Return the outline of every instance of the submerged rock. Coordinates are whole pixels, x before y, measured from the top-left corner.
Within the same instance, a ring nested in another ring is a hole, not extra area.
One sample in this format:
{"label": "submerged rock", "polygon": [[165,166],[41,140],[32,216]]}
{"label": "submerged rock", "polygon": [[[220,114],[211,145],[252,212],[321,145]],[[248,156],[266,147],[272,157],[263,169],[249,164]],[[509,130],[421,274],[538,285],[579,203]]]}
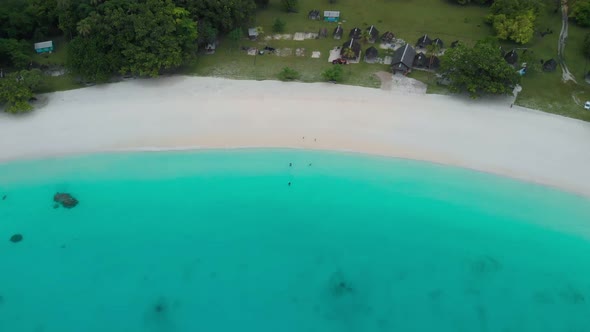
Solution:
{"label": "submerged rock", "polygon": [[22,241],[23,240],[23,236],[20,234],[15,234],[11,236],[10,241],[14,243],[17,243]]}
{"label": "submerged rock", "polygon": [[71,195],[67,193],[56,193],[54,196],[54,201],[61,204],[63,207],[67,208],[71,208],[75,207],[78,203],[78,200],[76,199]]}

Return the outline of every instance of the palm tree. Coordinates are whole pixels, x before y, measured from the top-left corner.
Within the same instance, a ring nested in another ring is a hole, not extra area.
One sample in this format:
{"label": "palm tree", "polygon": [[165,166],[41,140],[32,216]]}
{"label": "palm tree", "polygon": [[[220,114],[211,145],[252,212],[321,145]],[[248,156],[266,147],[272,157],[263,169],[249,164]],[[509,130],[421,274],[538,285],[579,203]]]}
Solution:
{"label": "palm tree", "polygon": [[361,41],[366,44],[371,38],[372,37],[369,32],[368,30],[363,30],[360,37]]}
{"label": "palm tree", "polygon": [[78,22],[77,27],[77,33],[84,37],[88,36],[91,32],[92,30],[92,26],[90,21],[89,18],[86,18]]}
{"label": "palm tree", "polygon": [[352,48],[350,47],[348,47],[343,50],[343,54],[342,54],[345,59],[354,59],[356,55],[356,54]]}

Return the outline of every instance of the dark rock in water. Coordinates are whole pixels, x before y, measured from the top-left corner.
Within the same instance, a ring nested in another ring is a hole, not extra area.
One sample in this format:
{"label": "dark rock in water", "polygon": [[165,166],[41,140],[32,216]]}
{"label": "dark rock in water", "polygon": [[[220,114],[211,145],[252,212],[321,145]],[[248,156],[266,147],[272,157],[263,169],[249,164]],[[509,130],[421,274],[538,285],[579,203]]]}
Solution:
{"label": "dark rock in water", "polygon": [[10,241],[14,243],[17,243],[22,241],[23,240],[23,236],[20,234],[15,234],[11,236]]}
{"label": "dark rock in water", "polygon": [[2,200],[6,200],[7,196],[8,195],[3,195]]}
{"label": "dark rock in water", "polygon": [[54,209],[57,209],[59,206],[58,202],[57,204],[56,202],[53,206]]}
{"label": "dark rock in water", "polygon": [[63,207],[67,208],[71,208],[75,207],[78,203],[78,200],[76,199],[71,195],[67,193],[56,193],[54,196],[54,201],[61,204]]}

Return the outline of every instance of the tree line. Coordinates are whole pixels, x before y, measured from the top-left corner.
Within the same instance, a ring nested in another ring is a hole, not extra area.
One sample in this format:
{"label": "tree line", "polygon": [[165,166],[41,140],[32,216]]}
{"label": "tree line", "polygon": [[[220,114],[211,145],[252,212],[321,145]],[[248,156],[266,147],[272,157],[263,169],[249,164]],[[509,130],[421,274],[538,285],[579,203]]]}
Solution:
{"label": "tree line", "polygon": [[[246,25],[252,19],[257,7],[266,7],[269,0],[230,0],[226,1],[212,0],[0,0],[0,77],[5,76],[1,83],[5,91],[23,91],[38,86],[38,80],[31,78],[39,73],[29,75],[23,72],[32,69],[32,44],[63,35],[68,41],[66,68],[85,81],[99,82],[106,81],[114,74],[127,74],[141,76],[156,76],[163,71],[177,68],[196,51],[199,44],[213,42],[219,34],[226,33]],[[26,111],[31,107],[25,107],[29,93],[5,93],[0,94],[0,103],[7,103],[9,111]]]}

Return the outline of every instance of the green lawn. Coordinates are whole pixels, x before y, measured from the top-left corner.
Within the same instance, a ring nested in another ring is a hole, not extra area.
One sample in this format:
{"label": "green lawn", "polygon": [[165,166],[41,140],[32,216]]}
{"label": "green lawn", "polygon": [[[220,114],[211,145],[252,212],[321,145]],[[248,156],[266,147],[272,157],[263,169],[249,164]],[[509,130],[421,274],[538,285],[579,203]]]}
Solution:
{"label": "green lawn", "polygon": [[[207,76],[214,76],[243,79],[276,79],[279,72],[286,65],[301,72],[301,80],[305,82],[321,81],[321,72],[332,65],[327,62],[329,50],[345,42],[349,31],[356,26],[363,29],[372,24],[381,32],[392,31],[396,36],[414,44],[419,37],[427,33],[433,38],[438,37],[449,44],[458,39],[469,42],[473,42],[490,34],[489,27],[484,24],[483,19],[487,12],[485,7],[474,6],[462,7],[450,4],[444,0],[426,0],[404,1],[382,0],[340,0],[334,5],[329,5],[327,0],[320,4],[313,0],[301,0],[299,13],[287,13],[283,11],[278,0],[271,1],[269,7],[258,11],[256,20],[251,26],[261,26],[267,35],[272,35],[272,25],[275,19],[279,18],[286,22],[285,34],[292,34],[296,32],[317,32],[324,27],[328,28],[329,37],[325,39],[300,41],[286,40],[275,40],[265,41],[263,37],[254,43],[245,38],[234,45],[232,41],[223,39],[215,55],[200,55],[196,61],[185,68],[185,73]],[[373,73],[380,71],[390,71],[387,65],[361,63],[345,66],[345,84],[378,87],[380,83]],[[330,35],[337,24],[309,20],[306,15],[311,9],[341,11],[342,24],[345,30],[345,35],[341,41],[335,40]],[[305,48],[306,52],[305,57],[268,55],[250,56],[239,50],[239,46],[263,47],[268,45],[277,48]],[[321,59],[310,59],[311,51],[321,51]],[[371,45],[365,44],[363,51]],[[424,8],[429,8],[425,13]]]}

